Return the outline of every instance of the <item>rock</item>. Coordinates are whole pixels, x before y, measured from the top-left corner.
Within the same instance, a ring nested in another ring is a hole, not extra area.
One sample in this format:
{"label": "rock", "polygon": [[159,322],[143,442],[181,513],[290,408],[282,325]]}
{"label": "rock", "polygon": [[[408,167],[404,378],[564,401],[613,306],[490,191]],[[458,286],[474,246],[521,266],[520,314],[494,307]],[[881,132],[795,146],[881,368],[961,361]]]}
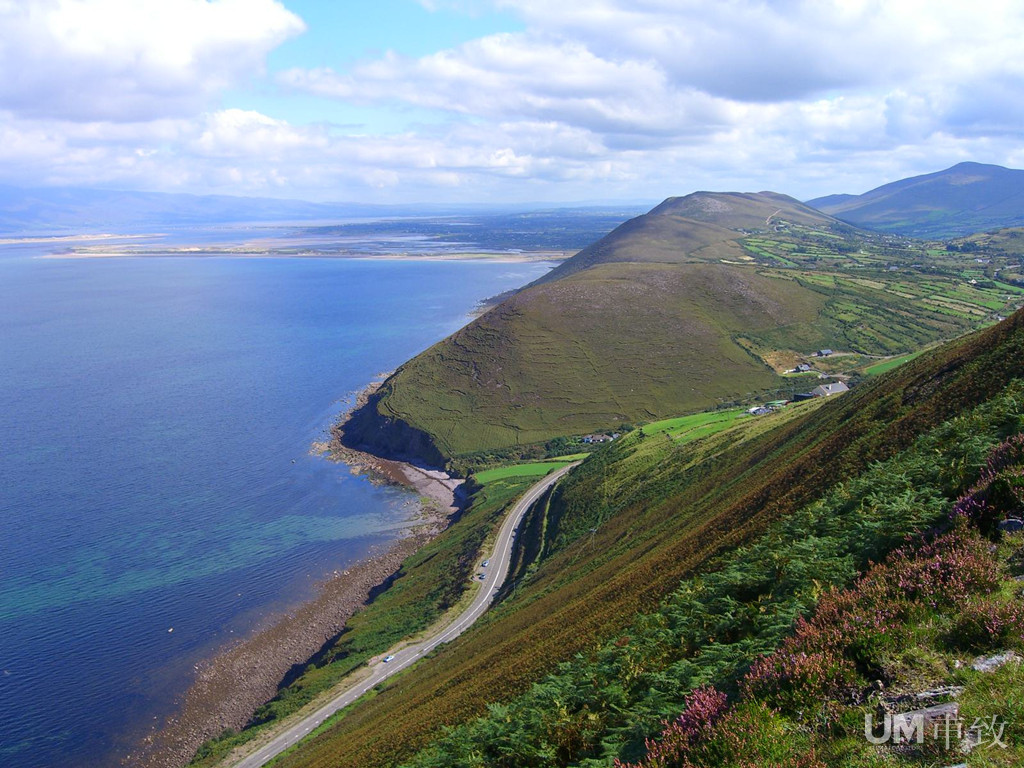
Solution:
{"label": "rock", "polygon": [[986,657],[982,656],[975,659],[971,666],[975,671],[982,672],[991,672],[1003,666],[1008,663],[1019,661],[1018,655],[1011,650],[1001,653]]}
{"label": "rock", "polygon": [[[963,686],[951,686],[939,686],[935,688],[918,692],[912,693],[882,695],[880,699],[879,704],[883,712],[900,716],[897,711],[909,704],[923,704],[940,699],[956,699],[964,690]],[[915,710],[914,712],[902,714],[915,714],[925,710]],[[945,706],[944,703],[932,706]]]}
{"label": "rock", "polygon": [[1021,531],[1024,527],[1024,520],[1009,518],[1000,522],[998,525],[999,530],[1005,532],[1009,533]]}
{"label": "rock", "polygon": [[959,716],[959,705],[955,702],[951,702],[921,709],[892,715],[894,743],[903,743],[904,739],[911,738],[909,734],[917,734],[916,728],[923,728],[925,734],[932,732],[935,725],[950,722],[955,722]]}
{"label": "rock", "polygon": [[913,698],[919,701],[923,701],[943,697],[955,698],[963,692],[965,686],[954,686],[942,686],[932,689],[912,694]]}

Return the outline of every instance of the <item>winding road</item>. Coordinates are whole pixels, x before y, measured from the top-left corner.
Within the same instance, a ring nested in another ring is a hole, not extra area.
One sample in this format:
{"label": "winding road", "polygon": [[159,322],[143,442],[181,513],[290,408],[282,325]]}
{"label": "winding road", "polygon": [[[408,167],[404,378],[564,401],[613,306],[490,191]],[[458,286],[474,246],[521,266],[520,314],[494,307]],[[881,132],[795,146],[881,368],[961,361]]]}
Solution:
{"label": "winding road", "polygon": [[379,662],[373,665],[371,675],[355,683],[315,711],[298,721],[253,753],[233,764],[235,768],[258,768],[301,740],[336,712],[352,703],[372,688],[414,663],[439,645],[452,640],[469,628],[491,605],[498,590],[504,582],[509,571],[515,536],[525,513],[539,497],[580,462],[575,462],[549,474],[528,490],[514,506],[502,524],[490,556],[488,567],[483,569],[485,577],[477,594],[467,608],[452,621],[432,634],[393,652],[390,662]]}

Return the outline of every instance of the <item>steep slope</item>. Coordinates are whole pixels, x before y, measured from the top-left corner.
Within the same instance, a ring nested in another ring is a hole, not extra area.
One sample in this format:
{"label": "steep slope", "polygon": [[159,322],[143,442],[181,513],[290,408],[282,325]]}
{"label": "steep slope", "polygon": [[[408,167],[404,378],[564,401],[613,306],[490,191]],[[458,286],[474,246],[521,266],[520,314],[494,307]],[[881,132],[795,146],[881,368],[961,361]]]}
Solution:
{"label": "steep slope", "polygon": [[[1019,378],[1024,370],[1024,312],[996,327],[947,345],[827,403],[804,406],[685,447],[638,430],[587,459],[547,504],[546,550],[509,598],[466,636],[361,705],[282,763],[286,766],[398,765],[438,735],[438,724],[452,725],[489,712],[469,743],[477,762],[452,761],[446,751],[428,765],[577,765],[607,749],[624,749],[660,729],[659,718],[677,709],[687,687],[699,684],[712,669],[737,669],[773,646],[742,634],[760,626],[774,639],[821,591],[820,579],[849,574],[901,541],[905,534],[946,515],[954,499],[973,483],[991,447],[1024,427]],[[533,689],[533,720],[521,719],[516,698],[561,661],[570,660],[546,689]],[[743,580],[730,586],[731,570],[716,582],[713,575],[740,545],[758,556],[757,567],[743,571],[744,556],[736,562]],[[686,590],[705,589],[707,584],[722,582],[721,603],[706,604]],[[623,724],[616,719],[626,707],[642,706],[645,720]],[[773,599],[799,584],[786,609],[774,614]],[[803,564],[822,555],[829,570],[807,570]],[[692,625],[693,640],[682,643],[672,638]],[[657,613],[671,594],[676,614]],[[704,612],[682,626],[683,609]]]}
{"label": "steep slope", "polygon": [[943,238],[964,235],[984,230],[1024,224],[1024,171],[970,162],[964,162],[942,171],[892,182],[860,195],[832,195],[809,201],[808,205],[855,225],[883,231],[918,237]]}
{"label": "steep slope", "polygon": [[[345,426],[345,440],[352,446],[438,465],[458,457],[462,467],[484,454],[582,433],[748,400],[771,392],[790,397],[801,383],[778,375],[776,359],[792,359],[824,347],[872,355],[901,353],[978,326],[993,309],[962,304],[960,254],[944,265],[922,247],[898,249],[890,242],[843,224],[782,194],[699,193],[667,200],[645,215],[632,219],[460,331],[403,365]],[[913,265],[913,272],[894,272],[893,264]]]}
{"label": "steep slope", "polygon": [[598,264],[632,262],[672,264],[726,260],[750,260],[740,241],[745,235],[755,231],[771,230],[773,220],[820,228],[826,231],[843,228],[840,223],[790,197],[773,192],[745,193],[697,192],[687,196],[669,198],[644,215],[628,221],[536,282],[550,282]]}
{"label": "steep slope", "polygon": [[[777,376],[735,342],[734,336],[814,320],[824,299],[792,282],[766,277],[746,268],[697,263],[672,266],[629,263],[599,265],[562,280],[541,283],[519,294],[403,366],[383,387],[376,406],[393,421],[381,430],[388,451],[407,451],[435,461],[439,458],[422,436],[429,433],[441,455],[450,456],[499,446],[523,444],[712,405],[721,398],[736,399],[777,384]],[[358,416],[345,430],[350,433],[362,425]],[[373,437],[363,432],[357,440],[373,443]]]}

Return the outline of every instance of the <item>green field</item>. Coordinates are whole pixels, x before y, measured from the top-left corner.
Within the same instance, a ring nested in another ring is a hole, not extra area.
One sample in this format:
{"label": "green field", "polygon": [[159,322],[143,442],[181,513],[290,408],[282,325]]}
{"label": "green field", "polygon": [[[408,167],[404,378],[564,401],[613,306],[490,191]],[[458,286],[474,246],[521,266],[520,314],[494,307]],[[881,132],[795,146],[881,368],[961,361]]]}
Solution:
{"label": "green field", "polygon": [[915,353],[884,361],[868,367],[864,371],[865,375],[870,376],[875,376],[884,373],[916,358],[924,352],[920,351]]}
{"label": "green field", "polygon": [[739,420],[745,418],[750,418],[745,409],[734,409],[705,412],[658,421],[643,426],[641,431],[646,436],[651,436],[659,434],[666,434],[680,444],[715,434],[732,426]]}
{"label": "green field", "polygon": [[[479,484],[486,485],[498,480],[504,480],[510,478],[522,478],[543,476],[570,463],[576,459],[566,458],[568,459],[512,465],[491,469],[476,473],[472,476]],[[588,454],[581,454],[585,457]]]}

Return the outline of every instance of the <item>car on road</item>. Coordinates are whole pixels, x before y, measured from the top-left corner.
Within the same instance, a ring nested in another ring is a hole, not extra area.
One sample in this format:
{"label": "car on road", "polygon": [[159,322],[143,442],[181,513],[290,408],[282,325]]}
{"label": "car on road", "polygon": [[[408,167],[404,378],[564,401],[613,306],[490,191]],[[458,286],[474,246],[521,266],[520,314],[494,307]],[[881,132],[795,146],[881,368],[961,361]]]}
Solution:
{"label": "car on road", "polygon": [[489,560],[486,560],[482,562],[481,567],[487,567],[489,564]]}
{"label": "car on road", "polygon": [[383,660],[384,663],[387,663],[393,661],[395,657],[394,655],[387,655]]}

